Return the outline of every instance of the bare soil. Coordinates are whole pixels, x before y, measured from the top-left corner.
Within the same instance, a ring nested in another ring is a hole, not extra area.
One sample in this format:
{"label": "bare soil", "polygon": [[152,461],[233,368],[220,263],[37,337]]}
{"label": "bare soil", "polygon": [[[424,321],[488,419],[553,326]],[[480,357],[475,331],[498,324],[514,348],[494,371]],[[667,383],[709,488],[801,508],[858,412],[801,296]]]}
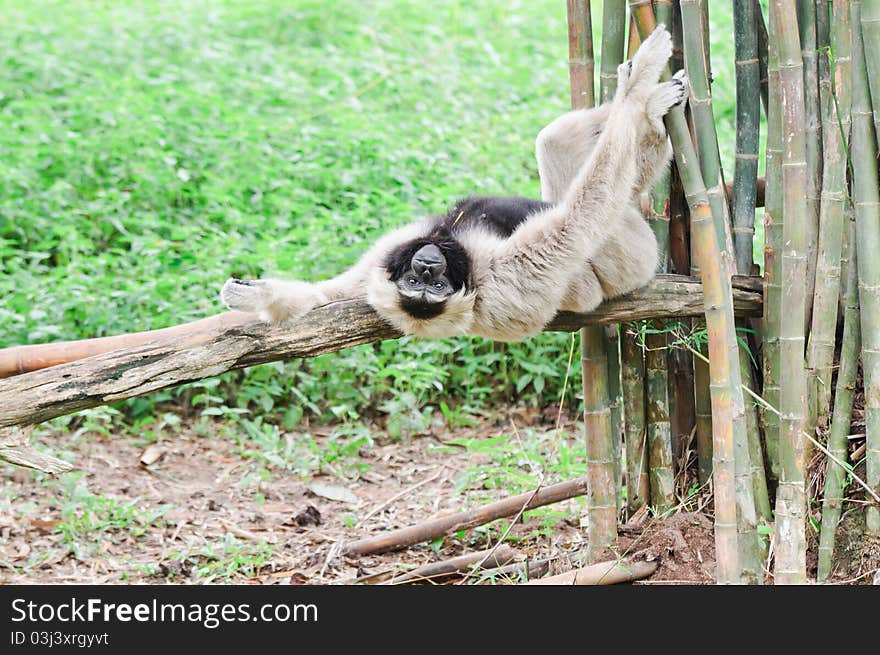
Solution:
{"label": "bare soil", "polygon": [[[74,452],[83,473],[48,482],[33,472],[8,468],[0,503],[0,583],[163,583],[340,584],[383,573],[404,571],[428,563],[492,547],[510,523],[510,519],[396,552],[357,558],[338,555],[342,543],[486,504],[509,495],[502,489],[484,489],[473,483],[460,489],[461,473],[482,463],[486,456],[461,448],[437,452],[437,447],[450,439],[495,434],[493,426],[486,426],[377,445],[362,453],[363,470],[357,473],[330,472],[307,479],[275,469],[267,480],[265,464],[243,455],[235,443],[225,438],[198,436],[185,430],[181,437],[160,442],[160,458],[147,467],[140,461],[146,450],[130,438],[75,434],[55,439],[52,446]],[[713,584],[715,561],[711,497],[705,494],[689,506],[660,521],[644,512],[622,525],[616,555],[660,561],[656,573],[638,584]],[[553,505],[554,513],[528,515],[511,527],[506,543],[516,549],[521,560],[553,559],[553,574],[564,570],[586,550],[586,506],[583,497]],[[127,523],[112,513],[90,531],[89,517],[78,510],[65,513],[62,498],[70,498],[69,485],[77,485],[90,498],[109,498],[126,507],[134,500],[135,519]],[[847,559],[836,578],[847,581],[873,566],[863,543],[841,549]]]}

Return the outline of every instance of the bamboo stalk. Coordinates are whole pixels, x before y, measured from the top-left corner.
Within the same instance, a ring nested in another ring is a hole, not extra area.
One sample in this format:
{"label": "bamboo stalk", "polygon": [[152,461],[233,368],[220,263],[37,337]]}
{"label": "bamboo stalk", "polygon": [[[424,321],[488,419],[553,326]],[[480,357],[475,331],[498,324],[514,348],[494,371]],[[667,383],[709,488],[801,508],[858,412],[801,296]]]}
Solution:
{"label": "bamboo stalk", "polygon": [[592,31],[589,1],[579,0],[567,0],[568,23],[569,64],[571,103],[572,108],[588,108],[594,106],[594,92],[593,85],[595,64],[594,63],[592,41]]}
{"label": "bamboo stalk", "polygon": [[766,24],[764,17],[762,8],[759,0],[754,0],[754,14],[756,22],[759,69],[759,80],[761,100],[765,110],[765,114],[768,114],[769,90],[769,75],[768,71],[769,49],[769,42]]}
{"label": "bamboo stalk", "polygon": [[651,506],[662,512],[672,508],[676,503],[674,487],[674,472],[668,397],[668,387],[666,363],[666,332],[653,330],[648,332],[646,339],[646,396],[647,444],[649,456],[649,469]]}
{"label": "bamboo stalk", "polygon": [[806,203],[807,175],[803,68],[798,33],[790,18],[795,15],[795,0],[771,0],[770,36],[779,57],[783,129],[782,181],[783,185],[783,230],[781,315],[780,330],[780,458],[782,466],[776,501],[776,554],[774,574],[776,584],[803,584],[806,580],[805,518],[806,514],[804,443],[802,432],[804,428],[807,390],[804,363],[804,315],[806,300],[807,207]]}
{"label": "bamboo stalk", "polygon": [[[818,423],[824,427],[828,425],[830,413],[832,370],[838,311],[838,297],[841,291],[841,261],[846,222],[845,213],[847,202],[847,158],[846,139],[850,129],[851,85],[851,30],[849,0],[834,0],[834,19],[833,42],[834,60],[833,81],[820,76],[820,88],[822,93],[823,147],[824,162],[820,209],[820,224],[816,278],[808,356],[809,368],[815,371],[818,379],[816,406]],[[828,53],[820,57],[821,67],[830,66]]]}
{"label": "bamboo stalk", "polygon": [[[581,339],[585,427],[589,491],[588,557],[593,561],[602,555],[617,539],[617,505],[619,477],[619,435],[613,433],[609,391],[609,345],[603,328],[592,326],[581,330]],[[590,53],[586,58],[592,59],[592,31],[583,27],[590,24],[590,0],[568,0],[568,27],[570,44],[574,34],[579,34],[583,50]],[[592,75],[588,80],[580,79],[593,71],[582,67],[569,66],[571,89],[589,89],[589,93],[572,94],[572,109],[589,108],[594,104]]]}
{"label": "bamboo stalk", "polygon": [[690,107],[693,116],[700,170],[706,187],[719,242],[723,244],[728,253],[734,253],[730,223],[729,206],[727,201],[713,112],[709,79],[710,74],[707,66],[708,34],[705,30],[701,0],[680,0],[683,26],[685,62],[691,88]]}
{"label": "bamboo stalk", "polygon": [[[872,119],[872,96],[880,106],[880,44],[876,41],[864,42],[862,31],[868,27],[867,34],[876,35],[875,29],[880,19],[880,4],[875,0],[863,2],[852,0],[853,63],[852,102],[852,137],[853,191],[856,226],[856,246],[858,266],[863,370],[865,401],[866,446],[866,483],[876,490],[880,484],[880,256],[880,194],[878,190],[877,137]],[[872,505],[866,509],[867,532],[875,535],[880,534],[880,508]],[[863,20],[860,14],[863,5],[867,11]]]}
{"label": "bamboo stalk", "polygon": [[873,101],[873,114],[875,134],[880,149],[880,50],[877,45],[880,41],[880,2],[876,0],[862,0],[861,15],[860,22],[863,34],[863,41],[866,45],[864,50],[871,94]]}
{"label": "bamboo stalk", "polygon": [[[700,170],[695,166],[696,152],[690,136],[682,107],[676,107],[668,114],[665,120],[675,153],[675,158],[691,211],[692,238],[696,243],[695,251],[698,256],[705,292],[705,313],[709,335],[710,369],[713,417],[716,565],[716,578],[721,584],[739,581],[738,564],[733,442],[735,431],[745,438],[744,413],[738,366],[732,365],[737,359],[737,346],[732,309],[730,281],[730,263],[719,245],[706,190]],[[634,0],[629,6],[643,38],[654,30],[656,26],[651,5]],[[670,78],[667,70],[663,78]]]}
{"label": "bamboo stalk", "polygon": [[[846,284],[847,304],[844,316],[844,328],[841,344],[838,375],[834,399],[834,410],[828,442],[828,449],[838,461],[847,462],[847,447],[856,382],[860,345],[860,329],[858,277],[854,258],[850,265]],[[818,581],[825,582],[831,573],[836,531],[841,513],[845,489],[847,485],[848,471],[829,459],[827,463],[818,554]],[[842,15],[836,20],[843,20]]]}
{"label": "bamboo stalk", "polygon": [[[782,105],[779,60],[775,45],[768,50],[769,101],[767,107],[768,135],[766,149],[766,184],[764,221],[765,233],[764,256],[764,324],[762,369],[763,377],[763,395],[772,406],[780,407],[780,340],[781,304],[782,280],[781,257],[783,221],[782,200]],[[780,421],[778,415],[772,412],[762,411],[766,451],[770,475],[773,480],[778,480],[781,474],[779,442],[780,438]]]}
{"label": "bamboo stalk", "polygon": [[809,327],[812,300],[816,283],[816,260],[818,249],[820,194],[821,190],[823,149],[822,144],[821,115],[819,90],[815,0],[797,0],[797,15],[803,71],[803,85],[805,120],[804,127],[806,170],[806,228],[807,232],[806,269],[805,328]]}
{"label": "bamboo stalk", "polygon": [[[751,468],[750,476],[753,492],[754,506],[756,517],[766,524],[770,524],[773,519],[760,436],[758,409],[754,402],[748,402],[746,413],[748,432],[748,446],[749,464]],[[740,365],[742,377],[745,385],[753,392],[757,393],[758,386],[754,369],[748,353],[745,349],[740,348]]]}
{"label": "bamboo stalk", "polygon": [[623,398],[625,423],[627,512],[630,516],[650,501],[650,492],[648,472],[648,459],[646,447],[644,353],[638,341],[638,324],[628,324],[623,331],[621,341]]}
{"label": "bamboo stalk", "polygon": [[736,148],[733,187],[733,235],[738,271],[750,272],[753,264],[753,248],[760,126],[760,98],[756,91],[759,87],[760,72],[759,67],[754,0],[733,0],[736,82]]}
{"label": "bamboo stalk", "polygon": [[616,89],[617,77],[617,66],[623,61],[624,55],[627,20],[626,11],[626,0],[604,0],[603,4],[602,21],[600,83],[600,104],[604,104],[612,98]]}
{"label": "bamboo stalk", "polygon": [[617,523],[616,476],[613,440],[611,436],[610,413],[607,384],[607,359],[602,330],[587,329],[581,335],[584,406],[584,416],[587,450],[587,467],[589,483],[588,498],[588,514],[589,518],[588,533],[588,560],[594,561],[603,555],[606,549],[617,540]]}

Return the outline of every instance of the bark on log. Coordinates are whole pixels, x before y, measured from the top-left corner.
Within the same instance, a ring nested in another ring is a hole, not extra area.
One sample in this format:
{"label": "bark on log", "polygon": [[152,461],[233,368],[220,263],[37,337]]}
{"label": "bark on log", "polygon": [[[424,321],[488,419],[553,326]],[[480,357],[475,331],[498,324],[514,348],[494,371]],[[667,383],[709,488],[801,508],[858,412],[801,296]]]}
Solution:
{"label": "bark on log", "polygon": [[400,549],[461,530],[476,527],[497,519],[517,514],[527,502],[526,509],[532,509],[586,494],[587,488],[587,478],[580,478],[539,489],[536,493],[531,491],[472,510],[431,520],[421,524],[384,533],[374,537],[353,542],[344,546],[343,553],[350,555],[361,555],[376,554]]}
{"label": "bark on log", "polygon": [[[201,331],[156,339],[147,343],[0,380],[0,427],[33,424],[84,409],[141,395],[237,369],[273,361],[315,356],[382,339],[398,338],[400,334],[381,319],[364,300],[349,300],[318,307],[293,325],[269,326],[243,314],[223,315],[232,323]],[[589,314],[559,313],[546,330],[573,331],[587,324],[628,322],[645,318],[672,318],[701,315],[703,311],[702,287],[696,279],[680,276],[660,276],[640,291],[607,302]],[[739,316],[758,316],[762,312],[760,278],[734,277],[734,303]]]}
{"label": "bark on log", "polygon": [[653,574],[658,567],[658,562],[635,561],[623,562],[615,560],[595,564],[561,574],[527,582],[526,585],[608,585],[637,580],[645,578]]}

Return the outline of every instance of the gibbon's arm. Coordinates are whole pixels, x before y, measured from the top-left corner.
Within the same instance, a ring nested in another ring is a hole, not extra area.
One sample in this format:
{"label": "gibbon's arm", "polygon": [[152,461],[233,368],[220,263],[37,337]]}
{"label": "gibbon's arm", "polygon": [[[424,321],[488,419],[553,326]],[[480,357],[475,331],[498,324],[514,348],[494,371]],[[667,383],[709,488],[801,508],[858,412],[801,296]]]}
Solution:
{"label": "gibbon's arm", "polygon": [[[618,69],[618,85],[616,93],[607,110],[607,119],[593,150],[557,206],[534,217],[520,227],[495,253],[484,274],[491,282],[530,296],[540,294],[550,302],[560,293],[553,290],[554,283],[593,257],[616,228],[621,206],[631,202],[641,180],[645,146],[652,146],[655,151],[659,142],[666,148],[667,139],[662,119],[671,107],[683,101],[686,95],[683,75],[665,84],[656,83],[672,52],[670,34],[659,25],[637,52],[631,63],[624,63]],[[544,194],[552,197],[558,190],[545,187]]]}
{"label": "gibbon's arm", "polygon": [[227,280],[221,291],[221,299],[230,310],[260,313],[262,319],[275,323],[296,320],[316,306],[339,300],[365,296],[366,284],[372,270],[381,265],[386,254],[398,245],[425,234],[428,229],[427,222],[421,221],[395,230],[383,236],[350,268],[334,278],[312,283],[294,280],[263,279],[255,280],[242,280],[234,278]]}

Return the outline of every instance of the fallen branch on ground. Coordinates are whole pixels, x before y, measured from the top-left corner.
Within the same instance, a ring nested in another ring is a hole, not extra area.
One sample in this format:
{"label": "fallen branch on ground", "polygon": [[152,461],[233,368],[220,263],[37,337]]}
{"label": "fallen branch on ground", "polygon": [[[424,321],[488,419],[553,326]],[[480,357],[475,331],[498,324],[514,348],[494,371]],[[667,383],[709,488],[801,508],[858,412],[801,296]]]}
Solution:
{"label": "fallen branch on ground", "polygon": [[532,580],[524,584],[533,585],[576,585],[580,586],[593,585],[608,585],[638,580],[652,575],[658,567],[658,562],[634,561],[625,562],[617,560],[595,564],[538,580]]}
{"label": "fallen branch on ground", "polygon": [[531,491],[472,510],[431,520],[421,524],[396,530],[373,537],[353,542],[344,546],[343,552],[350,555],[361,555],[376,554],[404,548],[422,542],[431,540],[454,532],[479,526],[500,518],[511,516],[520,511],[527,502],[526,510],[532,509],[587,494],[587,481],[585,477],[541,488],[537,493]]}
{"label": "fallen branch on ground", "polygon": [[517,551],[506,545],[502,545],[492,551],[488,550],[468,554],[437,562],[427,564],[395,577],[384,583],[393,585],[407,583],[430,582],[437,582],[448,578],[453,575],[471,572],[474,565],[494,567],[500,567],[508,563],[517,555]]}

